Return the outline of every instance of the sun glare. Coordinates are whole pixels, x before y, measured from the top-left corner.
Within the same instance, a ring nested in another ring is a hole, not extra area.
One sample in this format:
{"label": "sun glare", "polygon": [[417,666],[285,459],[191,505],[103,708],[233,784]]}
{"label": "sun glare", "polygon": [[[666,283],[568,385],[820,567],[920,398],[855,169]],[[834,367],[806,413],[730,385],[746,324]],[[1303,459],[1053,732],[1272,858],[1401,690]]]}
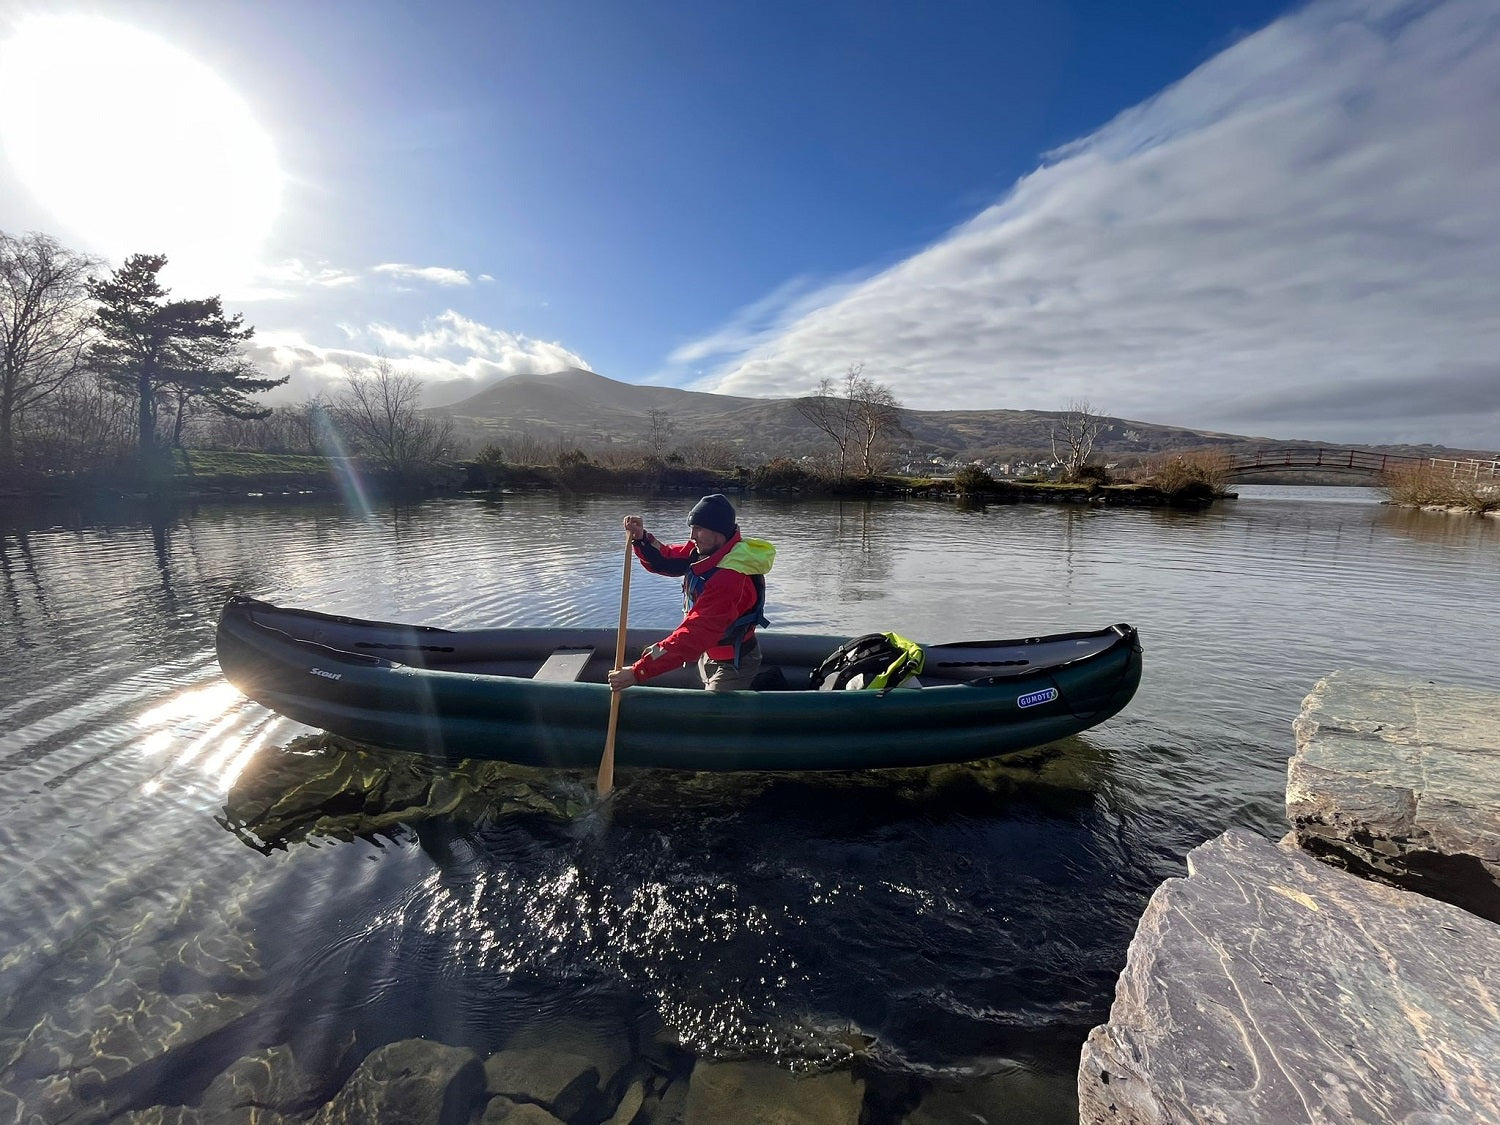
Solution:
{"label": "sun glare", "polygon": [[252,266],[279,210],[282,178],[271,139],[244,102],[215,72],[180,50],[136,29],[92,16],[36,17],[20,24],[0,46],[0,139],[16,176],[65,229],[55,232],[65,240],[70,233],[88,249],[119,261],[134,252],[166,253],[176,273],[237,273]]}

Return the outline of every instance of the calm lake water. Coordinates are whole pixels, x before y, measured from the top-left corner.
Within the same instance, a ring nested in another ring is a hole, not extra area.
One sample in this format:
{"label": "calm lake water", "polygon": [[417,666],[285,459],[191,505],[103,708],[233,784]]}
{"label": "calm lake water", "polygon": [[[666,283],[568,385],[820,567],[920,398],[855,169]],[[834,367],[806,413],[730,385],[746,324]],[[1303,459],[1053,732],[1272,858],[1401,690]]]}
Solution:
{"label": "calm lake water", "polygon": [[[240,698],[221,678],[212,652],[215,615],[231,592],[327,611],[447,626],[616,624],[623,513],[642,510],[649,528],[674,537],[692,500],[519,495],[360,511],[341,505],[228,506],[95,516],[9,512],[0,537],[0,1089],[58,1120],[82,1096],[125,1108],[192,1103],[235,1058],[286,1043],[334,1089],[369,1049],[416,1035],[489,1053],[507,1045],[598,1032],[643,1050],[670,1041],[686,1056],[774,1058],[790,1066],[852,1066],[867,1080],[870,1122],[896,1121],[935,1090],[1018,1121],[1076,1120],[1073,1080],[1082,1037],[1105,1017],[1137,917],[1160,880],[1184,873],[1186,851],[1233,825],[1280,837],[1285,768],[1301,698],[1330,670],[1363,666],[1449,683],[1491,687],[1500,680],[1500,520],[1392,510],[1370,489],[1248,486],[1204,513],[1011,505],[964,511],[940,502],[742,501],[741,525],[779,545],[767,612],[774,628],[811,632],[892,630],[926,641],[1011,637],[1129,622],[1141,629],[1146,671],[1138,697],[1117,719],[1057,748],[1043,774],[975,768],[809,777],[622,774],[610,813],[498,815],[468,829],[433,821],[374,841],[295,843],[263,855],[220,824],[230,786],[306,730]],[[636,573],[629,622],[666,629],[680,616],[674,583]],[[554,777],[557,801],[586,798],[592,778]]]}

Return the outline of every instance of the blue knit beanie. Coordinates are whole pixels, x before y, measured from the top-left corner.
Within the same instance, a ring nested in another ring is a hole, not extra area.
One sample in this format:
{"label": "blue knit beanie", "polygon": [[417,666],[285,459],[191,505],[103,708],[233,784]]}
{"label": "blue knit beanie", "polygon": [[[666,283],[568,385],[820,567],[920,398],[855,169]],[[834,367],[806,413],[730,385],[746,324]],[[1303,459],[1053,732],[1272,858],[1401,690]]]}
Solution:
{"label": "blue knit beanie", "polygon": [[689,525],[701,527],[714,531],[730,538],[735,533],[736,525],[734,509],[724,494],[713,494],[703,497],[691,511],[689,517]]}

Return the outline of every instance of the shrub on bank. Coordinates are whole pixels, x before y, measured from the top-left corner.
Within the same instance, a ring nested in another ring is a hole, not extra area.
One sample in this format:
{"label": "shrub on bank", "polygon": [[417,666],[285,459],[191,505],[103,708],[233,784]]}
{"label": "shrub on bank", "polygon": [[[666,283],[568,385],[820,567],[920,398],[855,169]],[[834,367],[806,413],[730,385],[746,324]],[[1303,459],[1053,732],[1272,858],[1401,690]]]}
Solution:
{"label": "shrub on bank", "polygon": [[1494,482],[1488,483],[1470,480],[1460,480],[1456,482],[1459,501],[1457,506],[1476,513],[1500,511],[1500,483]]}
{"label": "shrub on bank", "polygon": [[486,445],[472,460],[473,470],[470,479],[476,479],[481,487],[496,488],[501,487],[505,482],[505,457],[501,447],[492,443]]}
{"label": "shrub on bank", "polygon": [[976,465],[969,465],[958,470],[953,479],[955,489],[960,496],[995,490],[996,482],[992,475],[983,467]]}
{"label": "shrub on bank", "polygon": [[1096,464],[1085,464],[1078,467],[1068,478],[1071,482],[1092,485],[1101,485],[1110,484],[1111,478],[1108,470],[1104,465]]}
{"label": "shrub on bank", "polygon": [[1230,459],[1225,453],[1202,451],[1190,451],[1172,455],[1148,464],[1145,483],[1155,488],[1174,501],[1211,500],[1223,493],[1229,478]]}
{"label": "shrub on bank", "polygon": [[1394,503],[1415,506],[1438,506],[1460,508],[1479,513],[1500,510],[1500,482],[1453,477],[1452,472],[1427,463],[1389,470],[1383,477],[1383,487],[1389,499]]}
{"label": "shrub on bank", "polygon": [[587,491],[607,488],[615,482],[617,474],[595,462],[579,448],[559,454],[554,476],[559,486],[567,491]]}
{"label": "shrub on bank", "polygon": [[752,489],[767,491],[803,491],[817,483],[817,476],[789,458],[776,458],[749,471],[749,484]]}

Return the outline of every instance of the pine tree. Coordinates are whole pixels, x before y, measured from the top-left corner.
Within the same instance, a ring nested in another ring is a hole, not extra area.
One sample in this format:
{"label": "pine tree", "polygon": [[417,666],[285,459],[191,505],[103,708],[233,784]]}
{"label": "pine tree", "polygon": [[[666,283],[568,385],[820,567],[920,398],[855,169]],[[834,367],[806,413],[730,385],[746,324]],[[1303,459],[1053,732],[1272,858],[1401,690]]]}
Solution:
{"label": "pine tree", "polygon": [[107,279],[89,279],[89,296],[99,304],[92,322],[96,337],[89,350],[89,362],[121,393],[136,402],[140,454],[145,459],[160,450],[156,426],[164,409],[175,416],[171,443],[180,441],[183,422],[197,405],[235,418],[266,418],[270,409],[257,407],[248,396],[284,384],[288,379],[262,378],[241,350],[255,330],[244,325],[242,315],[226,316],[219,297],[171,301],[157,276],[168,260],[162,255],[136,254]]}

